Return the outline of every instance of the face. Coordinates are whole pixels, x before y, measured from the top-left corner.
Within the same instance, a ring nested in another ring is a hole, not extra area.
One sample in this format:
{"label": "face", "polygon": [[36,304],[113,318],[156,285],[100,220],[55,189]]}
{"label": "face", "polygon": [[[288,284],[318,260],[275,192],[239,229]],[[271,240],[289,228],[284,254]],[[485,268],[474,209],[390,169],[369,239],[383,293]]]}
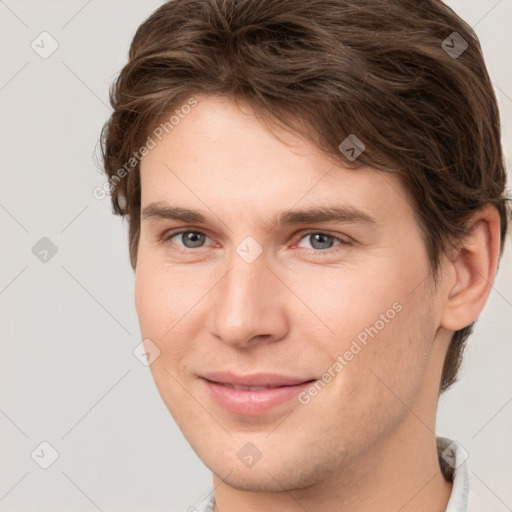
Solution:
{"label": "face", "polygon": [[429,295],[429,266],[424,245],[406,192],[396,176],[367,168],[351,170],[331,159],[297,136],[281,131],[279,140],[263,126],[247,105],[241,110],[234,102],[218,97],[196,95],[198,103],[144,158],[141,168],[141,228],[136,271],[135,301],[143,339],[150,353],[157,347],[161,353],[150,366],[158,391],[192,448],[210,469],[234,488],[253,490],[295,489],[315,484],[362,462],[407,422],[410,407],[421,408],[425,390],[436,386],[427,380],[439,314],[435,298]]}

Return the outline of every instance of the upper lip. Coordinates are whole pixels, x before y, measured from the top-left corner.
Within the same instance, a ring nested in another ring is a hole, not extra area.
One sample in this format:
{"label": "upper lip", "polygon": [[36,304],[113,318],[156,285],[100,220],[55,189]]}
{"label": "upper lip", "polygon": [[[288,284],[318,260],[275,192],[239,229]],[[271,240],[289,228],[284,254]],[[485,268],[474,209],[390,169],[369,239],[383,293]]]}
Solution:
{"label": "upper lip", "polygon": [[273,387],[288,386],[300,384],[314,380],[313,378],[299,378],[286,376],[277,374],[265,373],[257,373],[249,375],[238,375],[228,372],[210,372],[199,376],[205,379],[214,382],[225,384],[230,384],[242,386],[266,386]]}

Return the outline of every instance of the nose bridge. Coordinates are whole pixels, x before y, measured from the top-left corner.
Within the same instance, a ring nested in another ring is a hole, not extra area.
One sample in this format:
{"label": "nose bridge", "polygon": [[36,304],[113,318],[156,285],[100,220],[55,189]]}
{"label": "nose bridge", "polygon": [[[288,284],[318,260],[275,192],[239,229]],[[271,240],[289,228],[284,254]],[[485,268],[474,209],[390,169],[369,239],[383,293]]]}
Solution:
{"label": "nose bridge", "polygon": [[262,296],[262,286],[267,270],[264,258],[260,256],[256,260],[249,263],[235,253],[231,259],[230,266],[230,270],[223,281],[222,290],[218,299],[222,308],[221,317],[228,319],[230,324],[234,327],[248,322],[264,304],[260,303]]}
{"label": "nose bridge", "polygon": [[267,262],[264,253],[252,260],[244,257],[244,253],[240,255],[237,248],[231,256],[228,264],[229,270],[219,284],[215,298],[215,304],[213,310],[215,330],[215,334],[228,344],[244,346],[257,336],[275,337],[280,335],[279,330],[283,328],[284,322],[276,302],[276,294],[269,278],[272,274],[267,267]]}

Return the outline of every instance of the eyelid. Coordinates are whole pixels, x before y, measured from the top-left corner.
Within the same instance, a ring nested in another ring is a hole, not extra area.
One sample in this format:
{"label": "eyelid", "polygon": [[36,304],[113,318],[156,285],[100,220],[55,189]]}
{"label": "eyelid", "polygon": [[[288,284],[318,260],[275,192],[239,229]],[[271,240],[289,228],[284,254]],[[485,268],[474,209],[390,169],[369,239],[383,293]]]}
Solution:
{"label": "eyelid", "polygon": [[328,230],[316,229],[311,229],[299,232],[298,237],[299,235],[299,241],[305,237],[309,235],[316,234],[324,234],[329,236],[337,240],[341,243],[346,244],[352,243],[353,241],[349,236],[339,233],[333,233]]}

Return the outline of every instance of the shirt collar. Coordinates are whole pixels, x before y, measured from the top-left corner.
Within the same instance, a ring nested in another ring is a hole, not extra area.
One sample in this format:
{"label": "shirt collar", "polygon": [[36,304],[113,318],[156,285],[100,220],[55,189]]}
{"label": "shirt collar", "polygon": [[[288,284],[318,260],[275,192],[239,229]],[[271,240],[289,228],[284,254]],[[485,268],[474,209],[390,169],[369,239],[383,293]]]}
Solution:
{"label": "shirt collar", "polygon": [[437,437],[437,446],[440,465],[445,478],[452,481],[452,491],[447,505],[446,512],[466,512],[468,507],[469,485],[469,480],[466,466],[467,452],[456,442],[444,437]]}

